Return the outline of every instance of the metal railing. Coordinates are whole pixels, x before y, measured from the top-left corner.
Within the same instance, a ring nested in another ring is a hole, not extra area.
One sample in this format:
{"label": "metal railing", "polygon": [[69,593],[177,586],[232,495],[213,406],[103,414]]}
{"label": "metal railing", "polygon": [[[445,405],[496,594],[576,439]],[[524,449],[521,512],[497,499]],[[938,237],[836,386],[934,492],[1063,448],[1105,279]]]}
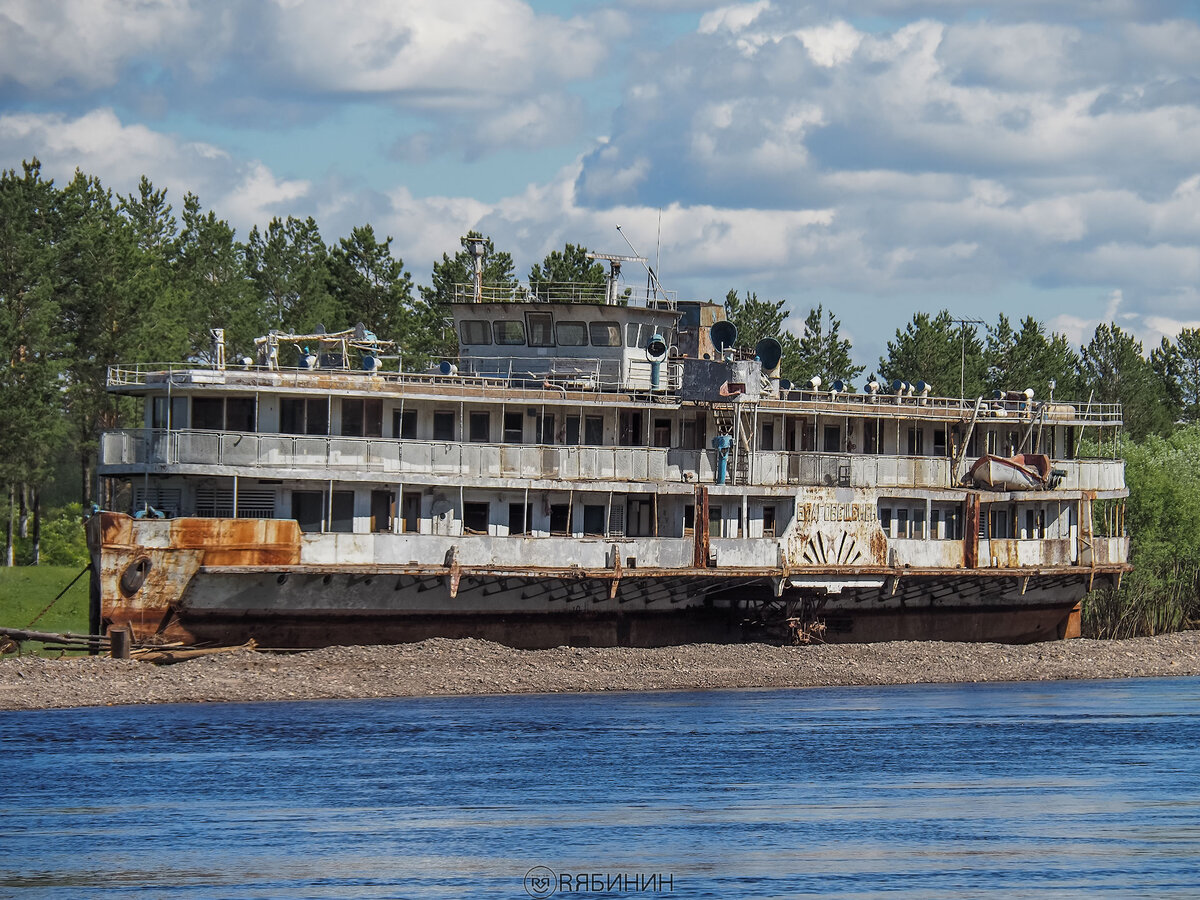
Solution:
{"label": "metal railing", "polygon": [[[451,442],[186,430],[135,429],[105,433],[101,439],[100,465],[107,468],[189,466],[248,468],[276,474],[293,470],[347,473],[360,472],[493,478],[714,483],[716,468],[716,450],[700,449]],[[945,458],[777,451],[755,452],[748,473],[749,484],[765,486],[797,485],[884,488],[950,488],[950,461]],[[1124,487],[1124,463],[1119,460],[1056,460],[1055,466],[1068,472],[1061,487],[1071,490],[1115,490]]]}
{"label": "metal railing", "polygon": [[453,300],[457,303],[529,303],[600,304],[613,303],[620,305],[668,309],[675,309],[677,304],[677,292],[624,283],[613,285],[607,278],[598,282],[538,282],[500,286],[482,285],[478,290],[473,283],[460,283],[453,285]]}

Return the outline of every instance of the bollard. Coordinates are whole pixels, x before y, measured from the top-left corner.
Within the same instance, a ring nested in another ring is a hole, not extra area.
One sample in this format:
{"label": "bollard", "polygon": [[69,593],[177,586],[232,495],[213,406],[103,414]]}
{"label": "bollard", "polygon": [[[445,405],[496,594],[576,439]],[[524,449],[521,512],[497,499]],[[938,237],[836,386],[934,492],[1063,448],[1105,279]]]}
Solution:
{"label": "bollard", "polygon": [[130,659],[131,640],[132,638],[131,629],[127,626],[109,628],[110,648],[110,656],[115,659]]}

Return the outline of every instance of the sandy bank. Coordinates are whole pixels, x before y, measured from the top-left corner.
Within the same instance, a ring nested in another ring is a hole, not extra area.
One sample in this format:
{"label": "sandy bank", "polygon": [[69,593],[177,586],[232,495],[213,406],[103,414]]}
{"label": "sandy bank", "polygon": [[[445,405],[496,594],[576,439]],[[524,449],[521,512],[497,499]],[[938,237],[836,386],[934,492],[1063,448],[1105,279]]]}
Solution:
{"label": "sandy bank", "polygon": [[659,690],[1114,678],[1200,674],[1200,631],[1120,641],[1079,640],[1021,646],[932,642],[779,647],[760,644],[698,645],[651,649],[619,648],[561,648],[539,651],[520,651],[478,640],[431,640],[412,645],[343,647],[286,655],[242,651],[165,666],[99,657],[50,660],[36,657],[0,658],[0,709],[27,709],[143,703],[247,701],[597,691]]}

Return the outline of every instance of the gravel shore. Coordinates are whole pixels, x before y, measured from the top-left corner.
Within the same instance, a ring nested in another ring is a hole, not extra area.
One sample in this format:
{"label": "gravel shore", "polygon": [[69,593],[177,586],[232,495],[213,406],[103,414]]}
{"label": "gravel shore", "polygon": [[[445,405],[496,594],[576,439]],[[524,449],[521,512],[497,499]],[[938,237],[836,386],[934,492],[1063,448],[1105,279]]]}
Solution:
{"label": "gravel shore", "polygon": [[263,701],[566,692],[674,690],[1116,678],[1200,675],[1200,631],[1118,641],[1077,640],[1019,646],[936,642],[895,642],[874,644],[783,647],[762,644],[720,645],[702,644],[663,648],[562,648],[524,652],[485,641],[436,639],[410,645],[341,647],[284,655],[243,650],[166,665],[101,657],[52,659],[29,656],[0,658],[0,709],[33,709],[150,703]]}

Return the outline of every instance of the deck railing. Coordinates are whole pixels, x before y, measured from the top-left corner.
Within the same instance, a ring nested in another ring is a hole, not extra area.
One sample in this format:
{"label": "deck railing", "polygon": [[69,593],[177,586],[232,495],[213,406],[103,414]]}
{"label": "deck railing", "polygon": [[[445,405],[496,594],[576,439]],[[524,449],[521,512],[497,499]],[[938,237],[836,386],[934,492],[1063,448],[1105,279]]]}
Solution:
{"label": "deck railing", "polygon": [[[717,451],[696,449],[476,443],[186,430],[135,429],[105,433],[101,442],[100,465],[107,469],[191,466],[261,470],[263,477],[278,477],[292,471],[310,478],[325,471],[345,477],[357,472],[450,476],[458,478],[490,478],[714,483]],[[766,486],[795,485],[888,488],[950,488],[950,461],[941,457],[774,451],[760,451],[752,456],[747,483]],[[1124,462],[1119,460],[1061,460],[1053,465],[1068,472],[1061,487],[1072,490],[1114,490],[1124,486]]]}

